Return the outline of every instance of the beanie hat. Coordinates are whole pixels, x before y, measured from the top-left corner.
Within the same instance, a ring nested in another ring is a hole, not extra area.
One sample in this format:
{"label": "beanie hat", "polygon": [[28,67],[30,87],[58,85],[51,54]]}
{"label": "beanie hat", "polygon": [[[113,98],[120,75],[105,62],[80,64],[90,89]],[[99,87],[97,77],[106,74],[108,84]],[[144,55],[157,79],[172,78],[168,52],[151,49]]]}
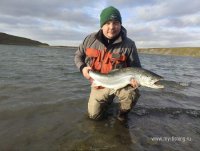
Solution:
{"label": "beanie hat", "polygon": [[108,7],[104,9],[103,9],[100,15],[100,26],[102,27],[107,21],[112,20],[116,20],[120,22],[121,24],[122,22],[122,20],[119,10],[112,6]]}

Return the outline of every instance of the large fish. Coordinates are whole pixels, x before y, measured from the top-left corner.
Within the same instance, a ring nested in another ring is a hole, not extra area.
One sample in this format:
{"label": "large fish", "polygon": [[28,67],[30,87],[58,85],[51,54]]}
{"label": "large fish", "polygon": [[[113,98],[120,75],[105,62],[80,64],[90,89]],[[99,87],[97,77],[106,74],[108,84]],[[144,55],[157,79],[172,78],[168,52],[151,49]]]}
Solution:
{"label": "large fish", "polygon": [[164,78],[148,70],[142,68],[130,67],[126,67],[128,68],[116,69],[112,71],[107,74],[102,74],[97,72],[91,71],[89,71],[89,74],[92,79],[93,79],[93,83],[92,86],[100,86],[112,89],[115,91],[128,85],[129,84],[130,84],[131,79],[135,79],[138,83],[140,85],[146,87],[158,89],[160,88],[164,88],[164,86],[156,83],[157,82],[162,79]]}

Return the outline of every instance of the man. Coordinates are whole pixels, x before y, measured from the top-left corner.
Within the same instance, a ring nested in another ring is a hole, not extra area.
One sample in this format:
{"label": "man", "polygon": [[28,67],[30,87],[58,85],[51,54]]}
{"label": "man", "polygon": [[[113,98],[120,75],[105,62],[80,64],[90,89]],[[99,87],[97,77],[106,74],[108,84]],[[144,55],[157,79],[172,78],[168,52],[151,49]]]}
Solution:
{"label": "man", "polygon": [[[106,8],[101,12],[100,17],[100,25],[101,29],[97,32],[89,35],[85,38],[83,42],[79,47],[75,54],[75,63],[78,68],[82,73],[85,78],[92,81],[89,75],[89,70],[93,70],[101,73],[106,74],[112,70],[115,69],[129,67],[141,67],[140,61],[138,55],[136,47],[134,42],[126,36],[126,29],[122,26],[122,22],[121,15],[118,9],[111,6]],[[102,118],[107,105],[113,100],[114,96],[118,97],[120,105],[119,109],[118,118],[120,121],[124,121],[127,119],[127,115],[131,109],[136,103],[139,97],[139,93],[137,88],[138,84],[136,80],[131,80],[131,85],[126,86],[126,87],[116,91],[114,95],[110,95],[111,90],[107,88],[99,87],[92,87],[88,104],[88,114],[91,119],[98,119]]]}

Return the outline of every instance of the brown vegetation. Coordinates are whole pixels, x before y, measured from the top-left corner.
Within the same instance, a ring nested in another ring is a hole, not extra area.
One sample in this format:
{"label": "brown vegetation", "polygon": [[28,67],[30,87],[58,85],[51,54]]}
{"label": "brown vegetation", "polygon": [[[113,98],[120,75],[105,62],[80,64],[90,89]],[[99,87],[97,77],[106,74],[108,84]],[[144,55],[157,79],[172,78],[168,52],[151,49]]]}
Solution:
{"label": "brown vegetation", "polygon": [[175,48],[142,48],[138,49],[139,53],[155,54],[168,55],[186,56],[199,57],[200,57],[200,47],[179,47]]}

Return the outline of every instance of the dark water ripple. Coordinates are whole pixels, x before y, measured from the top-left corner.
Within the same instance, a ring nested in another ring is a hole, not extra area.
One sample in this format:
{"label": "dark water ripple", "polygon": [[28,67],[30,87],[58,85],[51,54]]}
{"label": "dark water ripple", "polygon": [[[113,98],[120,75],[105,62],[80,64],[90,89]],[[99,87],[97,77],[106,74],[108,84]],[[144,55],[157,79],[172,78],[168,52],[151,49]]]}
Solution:
{"label": "dark water ripple", "polygon": [[159,115],[164,114],[162,115],[168,114],[173,116],[171,117],[175,117],[182,114],[185,114],[191,117],[194,117],[199,118],[200,116],[200,110],[189,109],[179,108],[166,108],[168,107],[164,108],[150,108],[141,106],[137,106],[132,112],[132,113],[137,115],[139,116],[154,115]]}

